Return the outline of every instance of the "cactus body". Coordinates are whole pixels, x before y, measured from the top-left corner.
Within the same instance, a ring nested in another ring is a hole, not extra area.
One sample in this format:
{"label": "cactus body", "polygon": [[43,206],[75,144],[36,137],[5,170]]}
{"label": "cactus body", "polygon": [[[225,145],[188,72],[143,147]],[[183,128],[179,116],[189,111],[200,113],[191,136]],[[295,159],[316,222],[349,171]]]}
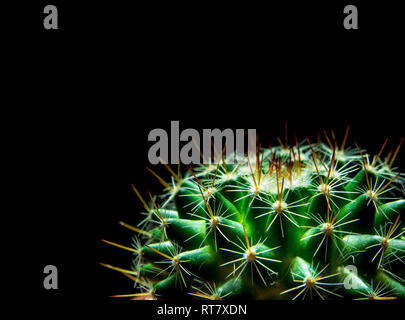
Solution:
{"label": "cactus body", "polygon": [[258,149],[257,153],[238,158],[232,165],[224,160],[217,164],[201,165],[187,171],[183,176],[170,170],[173,175],[171,184],[159,179],[165,187],[165,194],[156,199],[151,196],[148,204],[134,188],[143,203],[147,214],[141,225],[132,229],[138,232],[133,252],[135,256],[134,267],[130,274],[138,290],[132,296],[147,295],[152,298],[229,299],[238,298],[261,299],[392,299],[405,297],[405,245],[403,224],[405,203],[403,196],[403,177],[392,167],[393,159],[380,160],[381,154],[371,157],[359,149],[346,149],[330,142],[313,144],[309,141],[295,145]]}

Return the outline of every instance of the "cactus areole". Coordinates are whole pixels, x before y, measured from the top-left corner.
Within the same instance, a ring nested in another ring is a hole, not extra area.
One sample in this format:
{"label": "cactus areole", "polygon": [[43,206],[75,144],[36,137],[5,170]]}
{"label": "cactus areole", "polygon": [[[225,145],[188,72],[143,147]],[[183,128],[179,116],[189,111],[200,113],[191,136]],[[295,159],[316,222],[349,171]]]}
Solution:
{"label": "cactus areole", "polygon": [[202,164],[182,170],[165,165],[171,175],[170,179],[161,178],[153,169],[148,169],[164,187],[164,192],[156,197],[133,185],[133,189],[143,204],[145,217],[139,225],[121,224],[135,232],[133,245],[123,245],[108,241],[104,242],[133,253],[132,267],[123,268],[105,265],[126,275],[135,285],[134,291],[117,296],[135,299],[208,299],[213,300],[242,298],[247,299],[342,299],[387,300],[405,298],[405,269],[404,206],[404,177],[394,165],[401,144],[385,157],[384,144],[378,154],[371,155],[357,145],[351,148],[346,147],[348,129],[340,144],[325,133],[326,142],[313,143],[309,139],[292,145],[280,140],[280,146],[268,148],[257,147],[257,151],[240,156],[233,165],[222,161]]}

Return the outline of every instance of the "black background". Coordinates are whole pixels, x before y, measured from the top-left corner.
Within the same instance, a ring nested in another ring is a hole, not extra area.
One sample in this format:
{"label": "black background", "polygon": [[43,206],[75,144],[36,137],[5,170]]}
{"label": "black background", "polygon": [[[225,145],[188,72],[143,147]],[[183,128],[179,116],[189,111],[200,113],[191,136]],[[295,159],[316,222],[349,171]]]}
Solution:
{"label": "black background", "polygon": [[[276,143],[275,136],[284,136],[284,123],[287,119],[291,140],[295,131],[301,140],[307,136],[314,137],[321,128],[334,129],[341,138],[348,123],[352,126],[349,143],[356,141],[364,148],[376,152],[387,136],[391,137],[389,147],[394,149],[403,135],[403,50],[400,45],[404,30],[397,2],[345,1],[286,1],[264,5],[239,2],[186,3],[154,2],[130,5],[123,1],[108,2],[48,1],[27,7],[28,27],[16,38],[20,45],[19,58],[23,70],[15,84],[21,89],[15,99],[20,103],[17,131],[22,137],[19,147],[23,178],[18,181],[20,194],[18,218],[24,228],[18,232],[28,247],[23,253],[25,278],[34,290],[29,299],[36,310],[46,310],[51,317],[63,312],[71,316],[81,311],[87,315],[105,317],[134,315],[141,309],[153,318],[156,306],[109,299],[108,295],[130,292],[131,286],[127,279],[97,264],[103,262],[124,266],[129,265],[130,256],[102,243],[100,238],[128,244],[132,234],[118,225],[118,221],[136,222],[139,218],[140,203],[129,187],[132,182],[144,193],[147,187],[157,194],[162,188],[146,170],[149,130],[160,127],[169,130],[171,120],[180,120],[180,128],[256,128],[263,143]],[[349,303],[309,304],[261,303],[251,304],[249,314],[259,316],[270,309],[286,315],[304,313],[314,315],[331,311],[345,317],[349,309],[370,315],[379,307]],[[342,27],[343,9],[346,4],[357,4],[359,11],[359,30],[346,30]],[[59,30],[44,30],[42,26],[44,4],[56,4],[59,11]],[[59,289],[46,291],[43,287],[43,267],[48,264],[57,265],[59,272]],[[401,152],[396,163],[403,163],[405,152]],[[170,176],[161,168],[156,168],[165,178]],[[398,303],[386,307],[400,310]]]}

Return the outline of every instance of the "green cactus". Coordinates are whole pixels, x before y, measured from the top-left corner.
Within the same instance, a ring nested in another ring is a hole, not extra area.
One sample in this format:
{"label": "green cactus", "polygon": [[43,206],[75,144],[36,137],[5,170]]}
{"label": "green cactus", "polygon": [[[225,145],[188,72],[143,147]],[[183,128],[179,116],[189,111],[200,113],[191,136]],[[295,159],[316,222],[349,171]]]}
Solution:
{"label": "green cactus", "polygon": [[378,155],[372,157],[358,147],[345,149],[348,131],[340,146],[325,133],[326,141],[312,144],[309,140],[290,146],[280,140],[280,147],[258,148],[256,153],[237,158],[233,165],[223,160],[219,163],[204,164],[188,170],[182,175],[165,165],[172,175],[171,183],[166,182],[152,170],[148,169],[165,186],[165,193],[157,199],[149,193],[148,204],[133,185],[134,190],[144,205],[147,217],[136,227],[121,223],[137,233],[133,246],[129,247],[106,241],[110,244],[132,252],[136,256],[131,270],[104,265],[128,276],[135,284],[135,292],[120,297],[149,298],[231,299],[235,298],[260,299],[390,299],[405,298],[405,244],[402,212],[405,208],[404,189],[404,178],[393,165],[401,144],[384,159],[380,158],[387,140]]}

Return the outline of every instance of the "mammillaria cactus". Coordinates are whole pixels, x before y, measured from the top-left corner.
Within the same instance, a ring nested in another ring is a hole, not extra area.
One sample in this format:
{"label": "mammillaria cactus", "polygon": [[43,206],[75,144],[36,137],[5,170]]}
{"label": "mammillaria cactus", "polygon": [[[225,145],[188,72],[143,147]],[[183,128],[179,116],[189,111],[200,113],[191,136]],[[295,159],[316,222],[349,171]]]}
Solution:
{"label": "mammillaria cactus", "polygon": [[259,299],[405,299],[405,243],[402,211],[405,207],[403,177],[394,166],[402,141],[395,150],[383,158],[386,141],[377,155],[371,156],[359,147],[346,148],[348,131],[340,144],[325,132],[326,142],[306,140],[292,145],[280,140],[280,147],[258,148],[256,153],[238,157],[232,165],[224,158],[217,163],[203,164],[186,170],[184,175],[165,164],[172,176],[168,183],[152,170],[148,169],[164,186],[165,192],[161,197],[142,196],[139,187],[132,186],[146,210],[146,218],[137,227],[121,222],[123,226],[136,232],[132,247],[102,240],[107,243],[132,252],[134,256],[132,268],[121,268],[103,264],[128,276],[135,284],[134,292],[121,295],[121,297],[148,298],[232,299],[236,298]]}

